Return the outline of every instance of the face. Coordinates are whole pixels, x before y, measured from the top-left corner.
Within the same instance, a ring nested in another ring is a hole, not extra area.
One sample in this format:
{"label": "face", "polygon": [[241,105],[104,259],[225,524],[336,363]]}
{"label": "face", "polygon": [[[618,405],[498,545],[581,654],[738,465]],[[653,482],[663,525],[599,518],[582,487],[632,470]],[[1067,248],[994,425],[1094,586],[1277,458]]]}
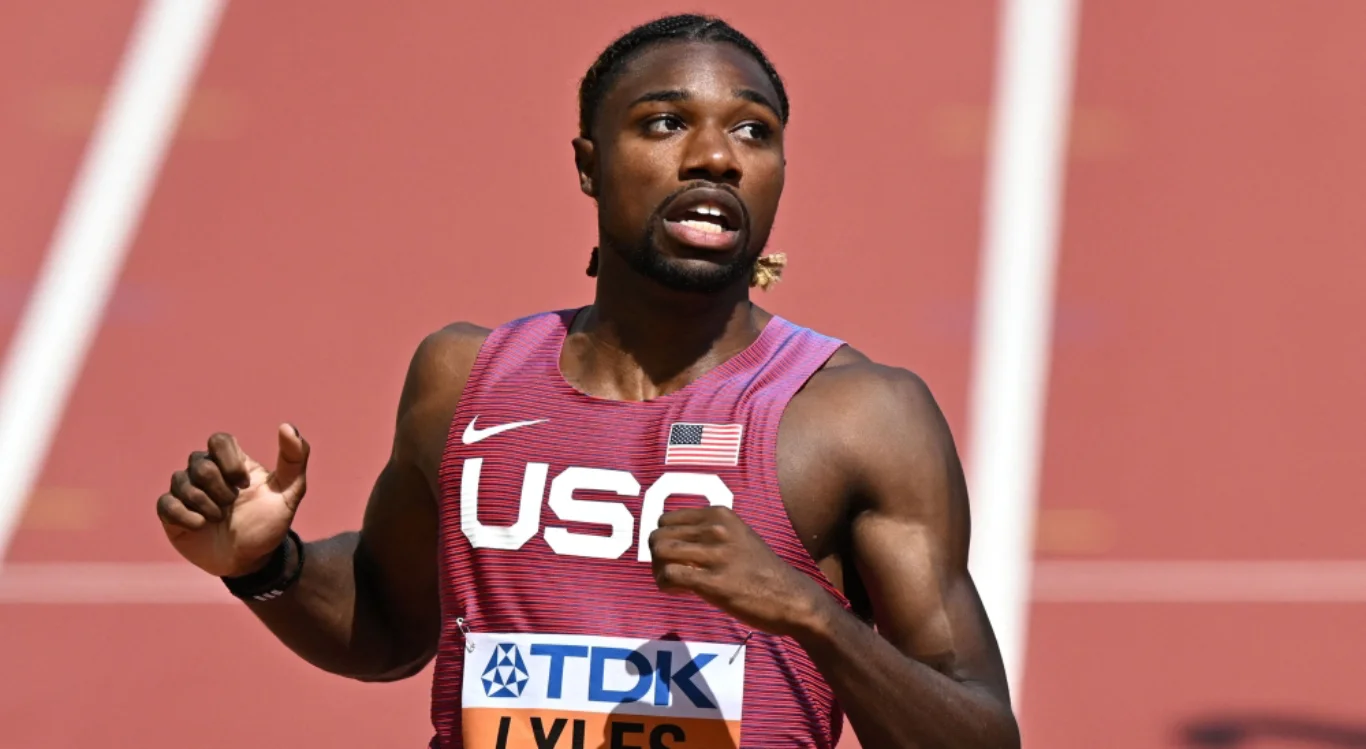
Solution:
{"label": "face", "polygon": [[757,61],[735,46],[723,43],[671,42],[651,46],[632,59],[600,103],[592,139],[574,141],[583,190],[597,200],[603,268],[619,260],[632,269],[674,290],[711,293],[748,282],[753,265],[766,243],[775,218],[784,181],[783,133],[776,90]]}

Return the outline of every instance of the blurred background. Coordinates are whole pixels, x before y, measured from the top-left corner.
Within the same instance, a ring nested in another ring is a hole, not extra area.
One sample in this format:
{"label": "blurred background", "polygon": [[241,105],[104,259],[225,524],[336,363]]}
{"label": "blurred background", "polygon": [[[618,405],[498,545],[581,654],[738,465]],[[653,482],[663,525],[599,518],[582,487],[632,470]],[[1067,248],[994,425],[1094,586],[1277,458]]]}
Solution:
{"label": "blurred background", "polygon": [[1366,479],[1366,2],[1355,0],[886,1],[560,2],[5,0],[0,10],[0,362],[0,557],[0,747],[422,747],[427,742],[430,671],[398,685],[358,685],[314,670],[290,654],[215,582],[178,562],[153,514],[170,474],[215,430],[234,431],[252,453],[272,456],[275,424],[295,421],[314,444],[309,496],[296,525],[306,538],[353,528],[388,448],[400,383],[410,352],[425,334],[455,319],[488,324],[592,298],[584,268],[595,237],[592,204],[578,192],[572,160],[578,77],[614,36],[660,13],[697,10],[720,14],[762,44],[786,80],[793,103],[787,190],[771,249],[789,253],[789,274],[760,304],[923,376],[952,423],[976,492],[974,566],[1010,653],[1026,746],[1039,749],[1366,746]]}

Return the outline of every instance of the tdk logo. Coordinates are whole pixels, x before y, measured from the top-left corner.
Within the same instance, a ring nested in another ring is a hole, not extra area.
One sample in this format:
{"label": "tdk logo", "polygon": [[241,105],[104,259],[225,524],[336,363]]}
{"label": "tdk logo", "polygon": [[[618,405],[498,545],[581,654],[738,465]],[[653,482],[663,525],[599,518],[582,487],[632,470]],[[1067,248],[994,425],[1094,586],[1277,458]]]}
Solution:
{"label": "tdk logo", "polygon": [[640,702],[662,707],[674,704],[681,695],[694,708],[713,710],[718,707],[709,692],[702,670],[717,657],[712,653],[676,653],[666,649],[642,649],[547,642],[530,643],[529,654],[535,673],[534,685],[531,673],[517,643],[497,642],[481,676],[485,694],[488,698],[536,698],[616,704]]}
{"label": "tdk logo", "polygon": [[[586,701],[600,703],[624,703],[648,700],[659,706],[670,706],[671,684],[697,708],[712,709],[718,707],[705,693],[694,680],[705,666],[715,658],[714,654],[702,653],[684,662],[675,662],[674,654],[666,650],[651,652],[615,647],[536,643],[530,647],[531,656],[548,658],[548,681],[546,685],[546,698],[559,699],[564,697],[566,662],[572,659],[585,659],[588,663]],[[609,673],[625,677],[624,681],[618,677],[612,685],[607,684]]]}
{"label": "tdk logo", "polygon": [[496,645],[482,676],[486,696],[501,698],[508,697],[515,698],[521,696],[530,678],[519,650],[515,644],[501,643]]}

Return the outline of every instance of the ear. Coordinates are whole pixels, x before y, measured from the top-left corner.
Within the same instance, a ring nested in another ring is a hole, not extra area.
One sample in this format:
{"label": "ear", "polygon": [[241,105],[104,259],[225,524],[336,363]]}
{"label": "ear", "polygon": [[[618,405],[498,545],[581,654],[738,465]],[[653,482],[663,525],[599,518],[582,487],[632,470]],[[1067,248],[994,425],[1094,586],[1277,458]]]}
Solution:
{"label": "ear", "polygon": [[593,198],[597,198],[595,177],[597,169],[597,157],[594,142],[582,136],[574,139],[572,143],[575,155],[575,161],[579,179],[581,191],[586,195]]}

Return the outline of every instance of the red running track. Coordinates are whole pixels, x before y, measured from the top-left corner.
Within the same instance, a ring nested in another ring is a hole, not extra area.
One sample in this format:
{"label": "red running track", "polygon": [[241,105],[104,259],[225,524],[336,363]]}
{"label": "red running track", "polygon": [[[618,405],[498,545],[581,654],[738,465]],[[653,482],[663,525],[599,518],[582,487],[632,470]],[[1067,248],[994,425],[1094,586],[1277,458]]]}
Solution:
{"label": "red running track", "polygon": [[[170,471],[213,430],[234,430],[253,452],[270,453],[275,423],[295,420],[315,444],[311,491],[299,524],[306,537],[355,527],[368,486],[384,458],[405,358],[424,333],[454,319],[494,322],[587,299],[593,217],[571,174],[575,80],[610,37],[651,14],[692,7],[642,2],[456,4],[309,2],[229,6],[8,562],[175,562],[151,511]],[[1361,95],[1366,7],[1354,0],[1215,0],[1199,2],[1088,2],[1082,15],[1040,525],[1040,558],[1047,561],[1361,559],[1363,416],[1366,213],[1366,100]],[[794,105],[788,191],[773,244],[793,259],[789,279],[763,301],[775,311],[852,341],[877,358],[916,369],[933,386],[962,442],[996,18],[994,2],[866,2],[848,10],[776,1],[728,4],[727,16],[766,45],[788,81]],[[239,606],[201,603],[0,605],[0,747],[144,746],[424,746],[427,674],[398,685],[359,685],[319,673],[290,656]],[[1361,603],[1109,603],[1081,600],[1035,604],[1023,712],[1027,746],[1064,749],[1180,747],[1184,722],[1230,712],[1366,721],[1366,654],[1355,636],[1366,623]],[[7,345],[136,12],[135,1],[33,0],[0,6],[0,343]]]}

